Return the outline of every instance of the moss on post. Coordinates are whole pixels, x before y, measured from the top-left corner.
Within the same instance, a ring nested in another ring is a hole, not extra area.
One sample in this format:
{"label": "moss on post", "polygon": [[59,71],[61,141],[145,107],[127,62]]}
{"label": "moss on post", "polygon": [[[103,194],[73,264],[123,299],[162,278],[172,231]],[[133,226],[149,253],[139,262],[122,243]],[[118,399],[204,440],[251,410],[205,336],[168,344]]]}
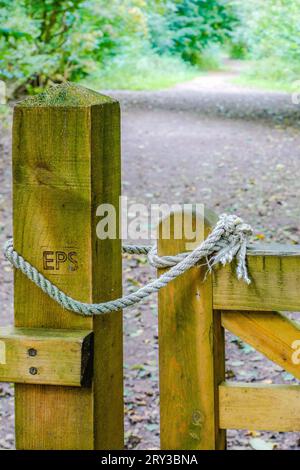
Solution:
{"label": "moss on post", "polygon": [[27,98],[18,105],[24,107],[49,106],[74,107],[81,107],[79,106],[87,107],[101,104],[117,102],[110,97],[101,94],[95,91],[72,83],[67,82],[62,84],[51,86],[41,93]]}

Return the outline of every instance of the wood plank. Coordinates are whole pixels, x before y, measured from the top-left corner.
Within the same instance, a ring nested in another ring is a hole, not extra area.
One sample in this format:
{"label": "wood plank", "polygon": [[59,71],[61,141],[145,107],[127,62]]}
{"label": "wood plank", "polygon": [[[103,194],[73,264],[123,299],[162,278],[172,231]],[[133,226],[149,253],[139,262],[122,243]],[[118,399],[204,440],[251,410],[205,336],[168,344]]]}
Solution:
{"label": "wood plank", "polygon": [[[96,207],[103,202],[114,204],[118,213],[118,199],[120,192],[120,130],[119,105],[115,101],[91,91],[71,85],[60,85],[55,91],[26,100],[15,108],[13,131],[13,167],[14,243],[17,250],[61,289],[73,297],[86,302],[108,300],[121,294],[121,252],[119,240],[98,240],[96,236]],[[95,350],[94,385],[93,389],[21,384],[16,384],[16,440],[18,449],[114,449],[123,447],[122,355],[122,322],[121,313],[106,315],[96,320],[71,313],[63,309],[23,276],[20,272],[15,272],[15,326],[20,327],[65,328],[94,330]]]}
{"label": "wood plank", "polygon": [[0,365],[0,382],[28,383],[41,384],[73,386],[91,386],[92,364],[92,333],[88,331],[77,330],[33,329],[6,327],[0,327],[1,358]]}
{"label": "wood plank", "polygon": [[249,273],[252,283],[248,285],[242,281],[237,280],[235,273],[235,262],[228,266],[217,268],[214,273],[213,304],[215,309],[224,310],[241,310],[272,311],[280,310],[285,311],[300,311],[300,298],[299,294],[300,278],[300,250],[299,246],[292,247],[281,245],[272,245],[270,246],[261,244],[256,248],[252,246],[248,252],[247,261]]}
{"label": "wood plank", "polygon": [[247,256],[275,256],[288,257],[293,256],[300,257],[300,245],[291,245],[279,243],[266,243],[259,242],[255,243],[250,243],[247,248]]}
{"label": "wood plank", "polygon": [[227,382],[219,386],[220,414],[220,426],[225,429],[243,429],[284,432],[293,431],[300,431],[300,385],[280,385],[274,384],[270,385],[260,384],[232,383]]}
{"label": "wood plank", "polygon": [[[212,302],[212,283],[209,275],[203,283],[206,272],[205,268],[195,267],[172,282],[159,292],[159,355],[160,377],[161,449],[215,449],[219,446],[224,446],[225,438],[225,433],[219,429],[218,420],[218,413],[214,413],[217,402],[218,385],[223,379],[223,364],[216,368],[214,359],[215,347],[215,339],[222,336],[220,321],[220,315],[213,317]],[[162,223],[160,227],[160,236],[158,247],[159,255],[172,255],[186,250],[186,239],[175,239],[175,233],[174,213],[164,222],[171,225],[171,239],[162,239]],[[203,214],[194,214],[194,225],[198,222],[203,231],[203,236],[207,236],[216,219],[214,215],[206,213],[204,221]],[[159,274],[164,271],[160,269]]]}
{"label": "wood plank", "polygon": [[300,323],[291,320],[284,314],[277,312],[248,312],[222,311],[222,326],[227,329],[270,359],[295,376],[300,380],[300,363],[299,359],[300,341]]}

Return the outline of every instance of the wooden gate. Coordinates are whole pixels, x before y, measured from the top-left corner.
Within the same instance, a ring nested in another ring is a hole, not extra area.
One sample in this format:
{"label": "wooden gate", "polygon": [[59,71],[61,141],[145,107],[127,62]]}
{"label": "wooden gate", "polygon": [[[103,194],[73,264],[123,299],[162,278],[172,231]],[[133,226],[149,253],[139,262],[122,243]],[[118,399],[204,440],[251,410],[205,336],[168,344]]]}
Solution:
{"label": "wooden gate", "polygon": [[[193,268],[159,292],[160,398],[161,422],[161,448],[166,449],[226,449],[226,429],[247,429],[271,431],[300,431],[300,385],[289,385],[234,383],[225,381],[224,329],[226,328],[300,380],[300,325],[278,311],[300,311],[300,246],[266,245],[252,247],[247,258],[249,273],[252,281],[250,285],[236,279],[234,264],[214,270],[212,275],[207,275],[207,266]],[[159,255],[172,255],[186,250],[186,239],[175,239],[173,235],[170,240],[159,239]],[[216,221],[216,215],[207,211],[204,218],[202,214],[194,214],[194,223],[204,224],[203,235],[207,236]],[[174,214],[167,220],[174,232]]]}
{"label": "wooden gate", "polygon": [[[248,256],[248,268],[253,283],[249,286],[235,278],[234,265],[218,269],[211,275],[206,273],[206,267],[194,267],[160,291],[159,298],[159,314],[161,441],[163,449],[224,449],[226,445],[225,429],[230,428],[245,428],[286,431],[300,430],[300,386],[225,383],[224,328],[228,329],[300,379],[299,357],[300,327],[276,310],[300,311],[300,247],[267,246],[252,248]],[[101,302],[119,297],[121,293],[121,242],[118,238],[101,240],[96,235],[96,209],[102,202],[112,204],[118,213],[120,189],[120,118],[118,102],[80,87],[65,85],[26,101],[15,107],[13,138],[13,168],[14,244],[17,251],[62,290],[77,299],[87,302]],[[17,449],[121,449],[123,444],[122,312],[92,318],[79,316],[63,309],[18,271],[15,275],[15,327],[0,330],[0,381],[15,382],[16,426]],[[167,220],[172,230],[171,239],[159,238],[159,255],[173,255],[186,250],[186,239],[174,237],[174,213]],[[206,212],[205,216],[193,213],[193,223],[203,227],[203,239],[207,236],[217,219],[215,214]]]}

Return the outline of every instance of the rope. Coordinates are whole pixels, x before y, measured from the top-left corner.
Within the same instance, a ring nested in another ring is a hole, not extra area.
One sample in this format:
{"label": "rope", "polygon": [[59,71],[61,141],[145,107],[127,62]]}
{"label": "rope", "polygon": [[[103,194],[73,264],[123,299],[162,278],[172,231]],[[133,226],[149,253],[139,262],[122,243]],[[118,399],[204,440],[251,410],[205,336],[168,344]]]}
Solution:
{"label": "rope", "polygon": [[164,287],[170,282],[197,264],[201,260],[205,260],[209,271],[219,263],[223,265],[231,263],[233,259],[237,258],[237,267],[236,271],[238,279],[243,279],[247,284],[251,282],[248,276],[246,262],[246,253],[249,237],[252,233],[251,227],[244,223],[242,219],[236,216],[223,214],[209,235],[194,251],[173,256],[158,257],[156,247],[146,246],[125,245],[122,252],[133,254],[146,254],[151,264],[157,268],[171,267],[168,271],[135,292],[120,298],[110,301],[97,304],[80,302],[67,295],[45,277],[33,266],[14,250],[12,239],[8,240],[4,247],[4,253],[6,257],[15,268],[20,270],[34,283],[63,307],[75,313],[86,316],[108,313],[132,306]]}
{"label": "rope", "polygon": [[148,260],[151,265],[157,269],[171,267],[177,264],[181,261],[186,258],[189,253],[181,253],[173,256],[169,256],[159,257],[157,253],[157,249],[156,245],[123,245],[122,248],[123,253],[130,254],[143,255],[147,255]]}

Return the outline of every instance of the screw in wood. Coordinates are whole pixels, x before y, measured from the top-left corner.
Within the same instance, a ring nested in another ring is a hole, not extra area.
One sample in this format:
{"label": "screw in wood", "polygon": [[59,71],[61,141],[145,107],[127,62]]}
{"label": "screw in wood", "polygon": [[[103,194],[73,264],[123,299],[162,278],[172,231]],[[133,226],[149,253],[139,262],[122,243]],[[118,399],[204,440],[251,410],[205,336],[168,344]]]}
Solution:
{"label": "screw in wood", "polygon": [[32,375],[36,375],[38,371],[36,367],[30,367],[29,369],[29,373]]}
{"label": "screw in wood", "polygon": [[28,349],[28,355],[32,357],[33,357],[37,355],[37,350],[33,348],[29,348],[31,349]]}

